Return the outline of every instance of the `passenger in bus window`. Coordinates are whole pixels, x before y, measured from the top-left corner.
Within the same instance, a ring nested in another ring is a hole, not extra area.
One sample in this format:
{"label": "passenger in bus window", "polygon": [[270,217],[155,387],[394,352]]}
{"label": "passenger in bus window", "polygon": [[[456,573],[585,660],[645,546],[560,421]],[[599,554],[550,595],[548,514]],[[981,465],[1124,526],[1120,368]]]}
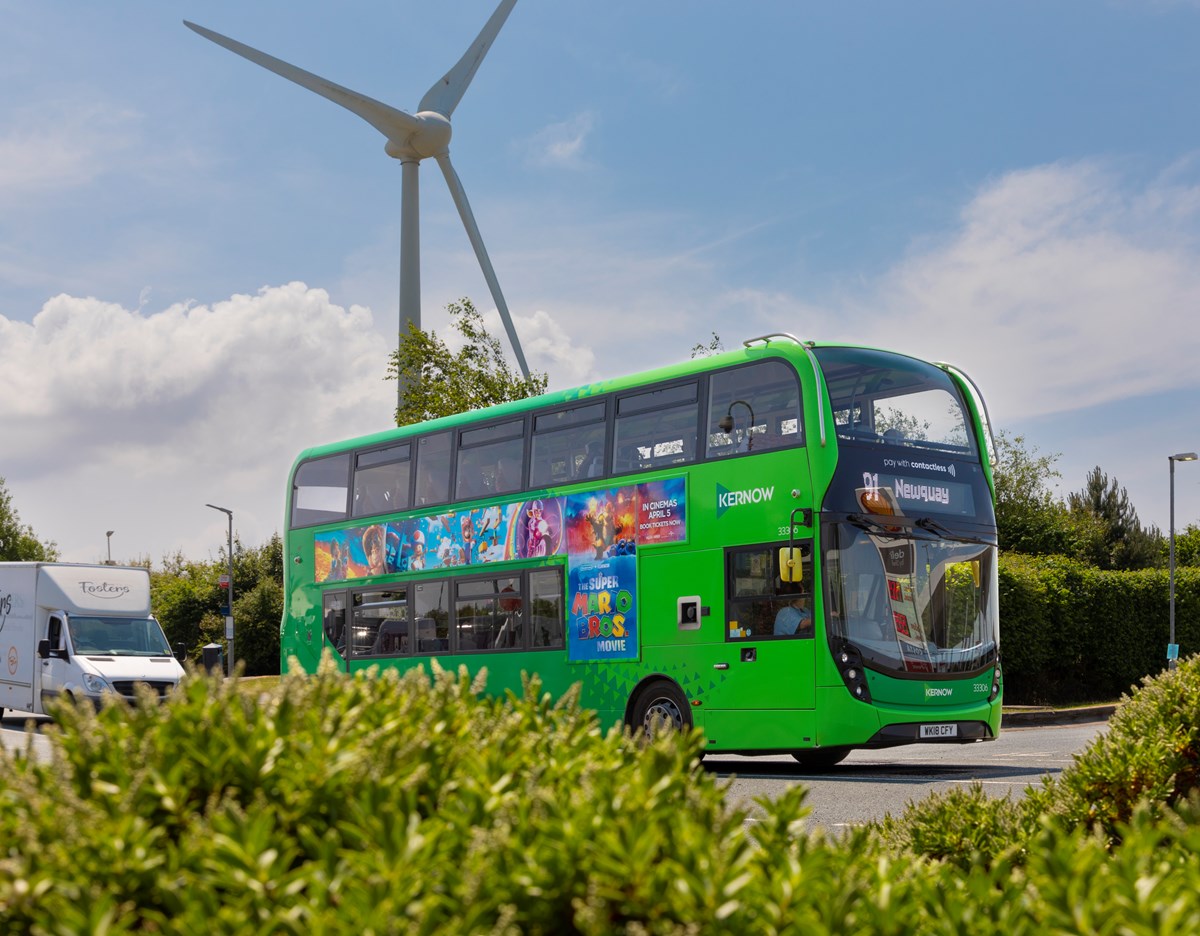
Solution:
{"label": "passenger in bus window", "polygon": [[775,619],[774,630],[774,635],[792,635],[805,636],[810,635],[813,627],[811,611],[808,607],[808,598],[801,595],[794,595],[778,612]]}

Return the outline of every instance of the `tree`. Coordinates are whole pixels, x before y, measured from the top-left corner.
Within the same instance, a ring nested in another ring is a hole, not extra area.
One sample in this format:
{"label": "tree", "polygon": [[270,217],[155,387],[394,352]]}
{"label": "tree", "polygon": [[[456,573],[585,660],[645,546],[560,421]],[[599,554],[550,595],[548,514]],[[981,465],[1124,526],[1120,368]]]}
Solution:
{"label": "tree", "polygon": [[1176,532],[1175,538],[1176,560],[1177,565],[1200,567],[1200,524],[1194,523],[1188,525],[1182,532]]}
{"label": "tree", "polygon": [[1161,565],[1163,538],[1157,527],[1143,528],[1126,489],[1097,466],[1087,476],[1084,490],[1069,494],[1069,504],[1072,514],[1085,519],[1090,518],[1099,523],[1103,534],[1102,539],[1092,561],[1101,568],[1118,569],[1135,569]]}
{"label": "tree", "polygon": [[713,330],[711,339],[708,344],[698,343],[692,347],[690,357],[693,359],[700,357],[708,357],[725,351],[726,350],[721,339],[717,333]]}
{"label": "tree", "polygon": [[433,331],[427,332],[409,324],[409,333],[401,338],[400,347],[390,356],[387,378],[401,380],[405,388],[402,401],[396,412],[396,424],[401,426],[537,395],[545,391],[548,381],[547,374],[535,372],[527,379],[512,370],[505,358],[499,340],[486,331],[480,314],[468,298],[447,305],[451,318],[451,327],[461,335],[465,343],[459,352],[453,352]]}
{"label": "tree", "polygon": [[0,561],[55,561],[58,557],[57,545],[52,541],[42,542],[36,536],[31,526],[22,524],[18,513],[12,502],[12,496],[8,490],[4,478],[0,476]]}
{"label": "tree", "polygon": [[[236,535],[234,543],[234,583],[235,657],[242,663],[248,676],[275,674],[279,672],[279,632],[283,608],[283,551],[281,538],[276,534],[260,548],[244,548]],[[204,644],[224,642],[224,619],[220,611],[225,599],[219,578],[227,571],[227,556],[223,549],[217,558],[204,562],[187,561],[180,553],[165,558],[163,571],[152,573],[152,606],[172,646],[182,643],[191,659],[199,661]]]}
{"label": "tree", "polygon": [[1039,454],[1036,446],[1028,445],[1022,435],[1011,437],[1001,431],[996,438],[997,460],[994,475],[996,494],[996,515],[1000,548],[1011,551],[1035,555],[1059,554],[1082,558],[1101,535],[1097,524],[1072,515],[1062,500],[1055,495],[1051,483],[1062,475],[1054,466],[1060,454]]}

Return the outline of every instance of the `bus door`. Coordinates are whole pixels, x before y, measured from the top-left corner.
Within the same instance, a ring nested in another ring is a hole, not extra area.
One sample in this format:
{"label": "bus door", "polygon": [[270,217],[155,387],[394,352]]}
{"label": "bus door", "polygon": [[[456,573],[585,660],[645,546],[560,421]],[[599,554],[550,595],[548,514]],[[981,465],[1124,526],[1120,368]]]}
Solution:
{"label": "bus door", "polygon": [[726,549],[725,559],[724,641],[714,656],[715,685],[705,706],[705,730],[713,747],[732,749],[743,747],[794,748],[811,744],[814,706],[815,624],[811,540],[795,540],[790,548],[786,542]]}

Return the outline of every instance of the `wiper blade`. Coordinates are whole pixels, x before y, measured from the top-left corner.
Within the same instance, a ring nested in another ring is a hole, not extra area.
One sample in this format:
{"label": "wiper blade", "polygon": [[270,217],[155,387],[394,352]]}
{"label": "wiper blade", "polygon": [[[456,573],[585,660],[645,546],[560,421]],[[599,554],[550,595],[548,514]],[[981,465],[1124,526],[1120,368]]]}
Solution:
{"label": "wiper blade", "polygon": [[946,538],[977,545],[994,546],[998,544],[983,538],[962,534],[948,528],[932,518],[923,517],[915,521],[916,525],[922,529]]}
{"label": "wiper blade", "polygon": [[896,517],[888,517],[889,522],[896,521],[894,526],[886,526],[881,523],[862,514],[846,514],[846,522],[866,532],[878,535],[896,536],[902,533],[896,526],[911,526],[913,522],[910,518]]}
{"label": "wiper blade", "polygon": [[[890,516],[877,520],[862,514],[855,513],[846,515],[846,522],[871,534],[889,536],[912,535],[912,528],[916,527],[937,537],[977,545],[996,546],[994,541],[959,533],[929,517],[913,518],[901,516]],[[900,528],[908,528],[907,534]]]}

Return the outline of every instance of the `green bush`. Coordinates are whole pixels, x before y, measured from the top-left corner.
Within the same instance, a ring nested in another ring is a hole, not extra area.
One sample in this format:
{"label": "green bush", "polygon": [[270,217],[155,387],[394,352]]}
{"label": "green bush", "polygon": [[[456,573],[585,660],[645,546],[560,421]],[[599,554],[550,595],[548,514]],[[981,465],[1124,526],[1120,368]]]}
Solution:
{"label": "green bush", "polygon": [[[64,709],[48,732],[53,752],[49,761],[6,755],[0,777],[0,931],[7,933],[737,933],[1041,934],[1047,932],[1190,933],[1200,931],[1200,803],[1194,798],[1200,662],[1193,658],[1128,699],[1108,736],[1060,778],[1019,801],[989,800],[978,788],[923,802],[899,819],[832,838],[804,829],[804,790],[798,786],[749,812],[726,806],[724,788],[699,767],[700,735],[647,742],[600,731],[596,719],[568,698],[553,702],[532,681],[520,698],[482,699],[464,672],[351,678],[327,668],[315,677],[292,675],[261,695],[236,682],[192,676],[166,706]],[[1149,760],[1172,752],[1152,777]]]}
{"label": "green bush", "polygon": [[[1032,557],[1005,553],[1000,560],[1000,613],[1006,702],[1012,704],[1064,704],[1116,699],[1148,675],[1163,670],[1169,634],[1169,583],[1167,570],[1105,571],[1063,557]],[[1200,568],[1176,569],[1176,640],[1187,653],[1200,650]]]}
{"label": "green bush", "polygon": [[910,805],[901,817],[889,817],[874,828],[890,848],[932,859],[947,860],[964,869],[980,864],[1021,865],[1038,853],[1048,841],[1076,835],[1093,836],[1104,846],[1134,847],[1124,839],[1132,826],[1139,842],[1152,841],[1155,833],[1172,840],[1177,824],[1196,824],[1194,799],[1200,791],[1200,654],[1181,661],[1178,669],[1145,679],[1142,688],[1122,701],[1106,728],[1056,780],[1048,779],[1040,786],[1027,788],[1021,801],[988,797],[979,785],[934,796]]}
{"label": "green bush", "polygon": [[607,932],[636,924],[651,932],[677,930],[689,920],[714,919],[732,911],[753,845],[743,830],[744,813],[725,811],[723,792],[698,767],[699,736],[684,743],[662,740],[641,749],[618,733],[602,734],[595,718],[568,699],[553,703],[532,684],[523,698],[480,699],[464,672],[349,679],[328,670],[318,677],[290,676],[261,700],[245,694],[235,684],[192,677],[168,705],[64,710],[50,732],[55,752],[48,765],[22,760],[0,780],[0,834],[7,850],[0,876],[0,907],[7,932],[204,931],[474,932],[509,927],[528,932]]}

